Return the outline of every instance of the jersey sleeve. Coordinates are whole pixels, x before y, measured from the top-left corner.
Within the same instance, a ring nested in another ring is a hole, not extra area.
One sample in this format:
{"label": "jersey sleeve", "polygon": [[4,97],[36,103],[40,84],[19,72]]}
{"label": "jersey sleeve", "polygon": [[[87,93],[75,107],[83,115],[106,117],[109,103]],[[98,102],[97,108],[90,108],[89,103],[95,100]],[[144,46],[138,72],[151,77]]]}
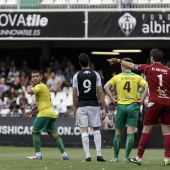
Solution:
{"label": "jersey sleeve", "polygon": [[97,73],[96,74],[97,77],[96,82],[96,86],[102,86],[101,76]]}
{"label": "jersey sleeve", "polygon": [[111,78],[108,82],[110,83],[112,87],[115,86],[115,77]]}
{"label": "jersey sleeve", "polygon": [[37,84],[36,86],[32,88],[32,89],[35,95],[36,94],[37,94],[41,92],[43,88],[42,84]]}
{"label": "jersey sleeve", "polygon": [[147,83],[140,75],[139,78],[139,86],[142,87]]}
{"label": "jersey sleeve", "polygon": [[147,64],[142,64],[138,65],[136,63],[134,67],[135,69],[136,70],[137,70],[143,73],[144,73],[145,70],[147,66],[150,66]]}
{"label": "jersey sleeve", "polygon": [[78,73],[74,75],[72,79],[72,87],[78,87],[77,77]]}

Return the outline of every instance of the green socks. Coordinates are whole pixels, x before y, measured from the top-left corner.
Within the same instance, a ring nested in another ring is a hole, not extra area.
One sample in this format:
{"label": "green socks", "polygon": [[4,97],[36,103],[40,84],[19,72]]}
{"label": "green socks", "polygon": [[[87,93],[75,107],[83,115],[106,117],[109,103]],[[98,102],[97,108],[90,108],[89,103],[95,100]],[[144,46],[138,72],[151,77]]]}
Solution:
{"label": "green socks", "polygon": [[114,154],[114,158],[118,158],[119,152],[121,145],[121,136],[119,135],[115,135],[113,141]]}
{"label": "green socks", "polygon": [[55,142],[61,153],[64,153],[65,151],[64,145],[62,140],[58,135],[55,139]]}
{"label": "green socks", "polygon": [[34,148],[36,153],[39,152],[40,152],[40,147],[41,143],[39,133],[32,132],[32,136]]}
{"label": "green socks", "polygon": [[128,134],[127,137],[126,143],[126,147],[125,158],[129,157],[129,156],[134,144],[134,134]]}

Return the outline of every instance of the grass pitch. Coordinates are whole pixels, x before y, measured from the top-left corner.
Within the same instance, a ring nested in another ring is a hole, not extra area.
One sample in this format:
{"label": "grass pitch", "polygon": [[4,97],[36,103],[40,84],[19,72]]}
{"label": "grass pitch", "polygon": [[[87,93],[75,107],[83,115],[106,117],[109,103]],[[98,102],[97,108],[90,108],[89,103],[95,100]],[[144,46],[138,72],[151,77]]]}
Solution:
{"label": "grass pitch", "polygon": [[[102,153],[103,157],[108,161],[104,162],[97,162],[95,152],[95,148],[91,148],[92,162],[85,162],[85,156],[84,152],[82,148],[66,148],[66,151],[69,156],[70,160],[68,161],[64,161],[61,159],[61,155],[58,148],[50,148],[42,147],[41,151],[43,156],[43,160],[30,160],[25,157],[34,155],[34,149],[31,147],[13,147],[10,146],[6,147],[0,147],[0,170],[137,170],[135,169],[142,170],[160,170],[165,169],[169,170],[170,166],[163,166],[163,149],[150,149],[146,150],[143,158],[143,162],[142,167],[128,162],[123,162],[124,151],[123,147],[120,151],[119,162],[110,162],[110,160],[113,156],[113,148],[102,148]],[[133,149],[131,156],[136,156],[136,149]]]}

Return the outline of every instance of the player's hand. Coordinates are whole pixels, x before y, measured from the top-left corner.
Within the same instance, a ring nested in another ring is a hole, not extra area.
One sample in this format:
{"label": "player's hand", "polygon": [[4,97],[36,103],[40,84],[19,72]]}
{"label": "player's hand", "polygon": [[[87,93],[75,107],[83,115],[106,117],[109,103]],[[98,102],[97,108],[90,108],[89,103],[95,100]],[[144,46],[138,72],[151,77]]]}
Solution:
{"label": "player's hand", "polygon": [[116,63],[117,58],[110,58],[112,59],[107,59],[107,61],[108,61],[110,65],[116,64],[117,62]]}
{"label": "player's hand", "polygon": [[26,115],[24,116],[28,116],[27,117],[31,115],[33,113],[32,109],[30,110],[24,114]]}
{"label": "player's hand", "polygon": [[102,112],[101,119],[104,120],[106,115],[106,110],[102,110]]}
{"label": "player's hand", "polygon": [[136,102],[140,105],[141,105],[145,102],[141,99],[140,99]]}
{"label": "player's hand", "polygon": [[116,99],[112,100],[112,103],[115,105],[117,105],[118,100],[114,100]]}

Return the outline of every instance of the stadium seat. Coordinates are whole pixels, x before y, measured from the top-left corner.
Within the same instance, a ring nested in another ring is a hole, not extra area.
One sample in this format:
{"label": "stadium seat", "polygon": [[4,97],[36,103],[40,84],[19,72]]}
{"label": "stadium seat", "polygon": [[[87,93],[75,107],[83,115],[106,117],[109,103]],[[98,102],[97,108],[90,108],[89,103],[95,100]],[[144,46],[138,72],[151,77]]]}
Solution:
{"label": "stadium seat", "polygon": [[102,0],[101,4],[102,2],[102,6],[104,6],[106,8],[112,8],[116,7],[116,0]]}
{"label": "stadium seat", "polygon": [[68,4],[68,1],[66,0],[54,0],[54,3],[53,4],[56,9],[56,7],[59,8],[67,8]]}
{"label": "stadium seat", "polygon": [[55,111],[58,118],[59,114],[59,113],[57,109],[55,109]]}
{"label": "stadium seat", "polygon": [[138,0],[137,3],[136,7],[139,8],[146,8],[150,5],[147,4],[149,4],[149,0]]}
{"label": "stadium seat", "polygon": [[68,0],[68,7],[71,8],[78,8],[78,1],[76,0]]}
{"label": "stadium seat", "polygon": [[73,105],[73,101],[72,92],[68,93],[68,95],[65,100],[62,101],[62,104],[68,106],[66,107],[71,107]]}
{"label": "stadium seat", "polygon": [[56,106],[58,107],[56,107],[59,113],[66,113],[67,111],[67,106],[62,104],[58,105]]}
{"label": "stadium seat", "polygon": [[20,0],[20,8],[23,9],[35,9],[39,8],[39,5],[41,0]]}
{"label": "stadium seat", "polygon": [[20,96],[17,96],[16,100],[16,104],[19,105],[20,103],[19,104]]}
{"label": "stadium seat", "polygon": [[102,4],[102,0],[89,0],[89,8],[100,8]]}
{"label": "stadium seat", "polygon": [[85,5],[89,4],[89,0],[78,0],[78,4],[81,5]]}
{"label": "stadium seat", "polygon": [[150,8],[159,8],[160,6],[161,0],[150,0],[149,5]]}
{"label": "stadium seat", "polygon": [[46,9],[50,8],[50,9],[55,7],[54,4],[54,0],[42,0],[40,4],[40,8],[46,8]]}
{"label": "stadium seat", "polygon": [[54,3],[54,0],[41,0],[43,1],[39,4],[44,5],[50,5]]}
{"label": "stadium seat", "polygon": [[67,95],[67,93],[65,92],[57,92],[56,97],[57,98],[62,100],[66,99]]}
{"label": "stadium seat", "polygon": [[7,0],[5,5],[7,5],[12,6],[17,5],[17,0]]}
{"label": "stadium seat", "polygon": [[51,101],[55,100],[55,92],[50,92]]}
{"label": "stadium seat", "polygon": [[1,117],[6,117],[6,115],[10,113],[10,109],[2,109],[0,112]]}
{"label": "stadium seat", "polygon": [[7,4],[6,3],[6,0],[0,0],[0,6],[3,5]]}
{"label": "stadium seat", "polygon": [[4,97],[4,105],[6,105],[7,101],[7,97]]}
{"label": "stadium seat", "polygon": [[162,0],[161,3],[161,7],[164,8],[169,8],[170,7],[170,3],[169,0]]}
{"label": "stadium seat", "polygon": [[28,101],[28,105],[29,103],[31,105],[33,100],[32,95],[30,95],[27,93],[25,93],[25,95]]}
{"label": "stadium seat", "polygon": [[55,98],[52,102],[52,104],[56,107],[59,105],[61,105],[63,100],[65,100],[67,97],[67,93],[65,92],[58,92],[55,97]]}
{"label": "stadium seat", "polygon": [[62,90],[62,92],[64,92],[68,93],[69,91],[69,87],[63,87]]}

